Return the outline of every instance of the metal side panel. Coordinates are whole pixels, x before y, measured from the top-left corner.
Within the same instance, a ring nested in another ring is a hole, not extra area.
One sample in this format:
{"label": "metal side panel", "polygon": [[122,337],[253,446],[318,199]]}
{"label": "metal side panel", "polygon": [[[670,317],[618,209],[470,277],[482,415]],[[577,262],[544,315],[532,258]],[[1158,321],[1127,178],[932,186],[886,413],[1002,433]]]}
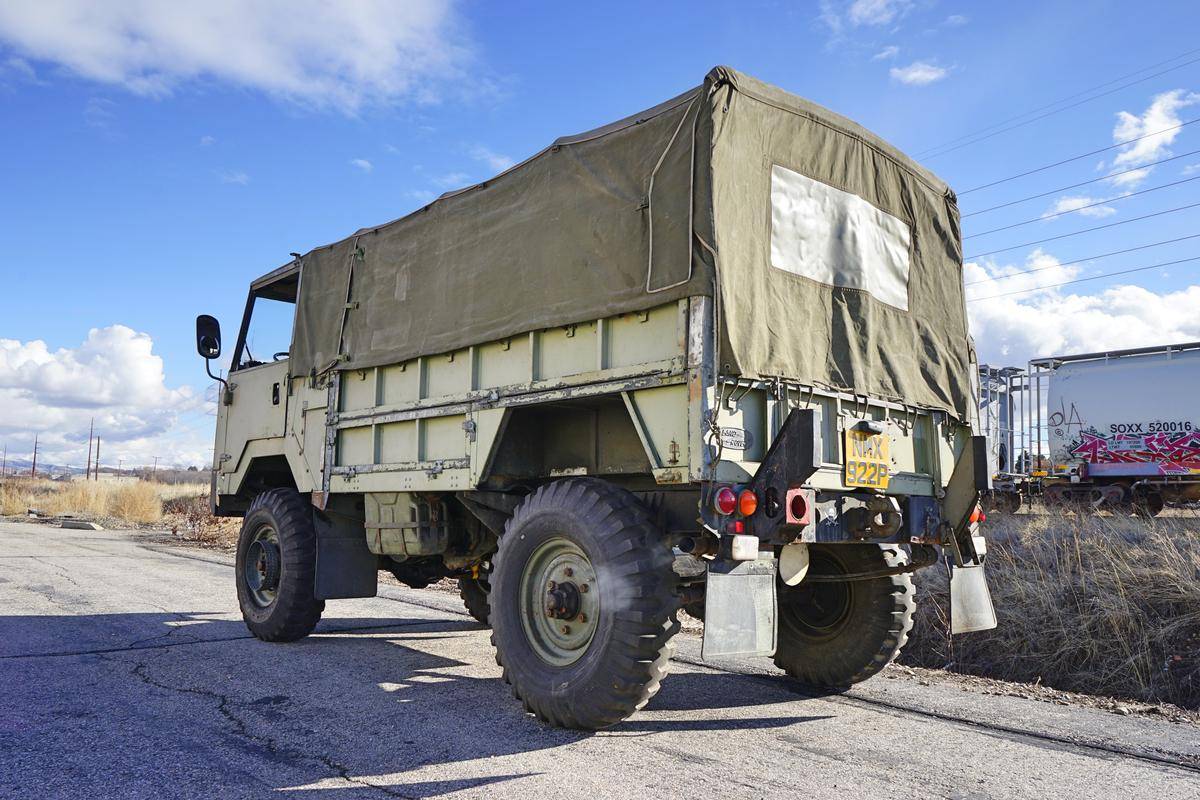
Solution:
{"label": "metal side panel", "polygon": [[628,412],[652,466],[657,483],[681,483],[687,480],[690,449],[687,412],[688,404],[688,387],[683,384],[631,391],[622,393]]}

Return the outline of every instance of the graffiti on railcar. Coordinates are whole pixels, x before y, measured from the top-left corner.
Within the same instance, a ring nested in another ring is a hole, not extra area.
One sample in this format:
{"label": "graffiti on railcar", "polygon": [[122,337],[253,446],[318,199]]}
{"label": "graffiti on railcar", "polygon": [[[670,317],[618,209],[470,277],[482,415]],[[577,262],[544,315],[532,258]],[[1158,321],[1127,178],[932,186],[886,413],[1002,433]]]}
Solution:
{"label": "graffiti on railcar", "polygon": [[1161,475],[1189,474],[1200,472],[1200,432],[1189,424],[1187,430],[1181,433],[1158,432],[1142,434],[1134,433],[1116,433],[1105,435],[1092,428],[1082,431],[1078,440],[1073,440],[1068,450],[1071,455],[1092,464],[1156,464]]}

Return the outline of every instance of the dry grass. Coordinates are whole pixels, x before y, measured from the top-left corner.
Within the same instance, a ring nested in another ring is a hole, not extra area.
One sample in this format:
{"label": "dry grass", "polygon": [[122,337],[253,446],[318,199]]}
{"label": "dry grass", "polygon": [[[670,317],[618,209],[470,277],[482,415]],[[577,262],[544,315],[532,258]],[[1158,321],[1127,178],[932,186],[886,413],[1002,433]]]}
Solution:
{"label": "dry grass", "polygon": [[1157,702],[1169,702],[1192,710],[1200,707],[1200,525],[1195,517],[1164,517],[1147,522],[1132,518],[1028,515],[994,516],[986,525],[989,537],[988,576],[1000,626],[993,631],[950,637],[947,632],[948,593],[945,573],[937,567],[921,572],[917,623],[901,661],[913,665],[936,667],[993,678],[1039,683],[1061,689]]}
{"label": "dry grass", "polygon": [[164,502],[176,497],[198,494],[202,490],[194,485],[169,485],[129,479],[122,481],[53,481],[41,479],[8,479],[0,487],[0,514],[13,516],[26,514],[30,508],[47,515],[69,515],[100,519],[110,519],[129,524],[152,524],[162,520]]}

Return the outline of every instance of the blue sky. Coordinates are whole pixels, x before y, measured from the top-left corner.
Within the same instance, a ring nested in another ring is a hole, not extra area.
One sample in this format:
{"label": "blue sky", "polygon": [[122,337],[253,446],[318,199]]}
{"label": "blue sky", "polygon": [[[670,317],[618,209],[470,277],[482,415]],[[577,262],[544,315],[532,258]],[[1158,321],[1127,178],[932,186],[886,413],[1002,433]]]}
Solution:
{"label": "blue sky", "polygon": [[[1125,75],[1110,94],[923,162],[959,190],[1031,168],[1200,117],[1200,56],[1194,36],[1200,16],[1193,2],[1093,2],[1019,2],[995,4],[886,0],[798,3],[574,4],[214,2],[190,8],[115,0],[102,4],[65,1],[0,7],[0,237],[0,438],[19,454],[39,429],[52,460],[82,462],[88,419],[98,415],[112,438],[112,460],[202,462],[212,445],[203,364],[194,354],[192,321],[197,312],[215,313],[233,338],[248,281],[307,249],[414,210],[442,191],[484,179],[562,135],[589,129],[659,102],[699,83],[709,67],[726,63],[848,115],[914,155]],[[976,260],[966,268],[974,303],[972,325],[984,361],[1022,363],[1034,354],[1199,339],[1200,261],[995,299],[998,294],[1200,255],[1200,238],[1076,265],[1063,262],[1200,232],[1200,207]],[[961,197],[963,214],[1200,148],[1199,123],[1150,140]],[[1200,201],[1200,180],[966,241],[967,256]],[[1069,207],[1200,175],[1199,154],[1163,164],[1122,183],[1104,181],[963,220],[967,236]]]}

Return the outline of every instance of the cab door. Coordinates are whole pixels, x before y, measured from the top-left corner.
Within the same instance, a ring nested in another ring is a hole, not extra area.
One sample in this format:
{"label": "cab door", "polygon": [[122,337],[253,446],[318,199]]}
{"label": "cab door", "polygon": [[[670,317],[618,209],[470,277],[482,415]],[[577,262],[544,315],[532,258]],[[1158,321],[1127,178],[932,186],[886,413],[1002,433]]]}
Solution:
{"label": "cab door", "polygon": [[[282,455],[289,401],[289,383],[290,349],[299,276],[298,269],[285,268],[269,275],[252,284],[233,357],[233,366],[228,377],[230,388],[228,403],[219,405],[218,444],[222,445],[218,457],[220,474],[243,473],[250,459],[262,456]],[[227,491],[237,489],[229,485]]]}

